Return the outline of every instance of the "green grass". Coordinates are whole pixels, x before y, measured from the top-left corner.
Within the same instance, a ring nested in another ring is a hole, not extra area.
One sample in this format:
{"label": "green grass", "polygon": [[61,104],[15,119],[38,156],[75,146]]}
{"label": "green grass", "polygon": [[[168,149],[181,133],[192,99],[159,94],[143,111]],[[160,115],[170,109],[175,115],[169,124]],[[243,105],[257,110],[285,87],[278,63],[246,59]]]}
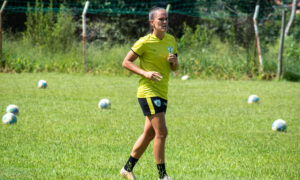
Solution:
{"label": "green grass", "polygon": [[[112,76],[98,76],[87,74],[61,74],[57,73],[7,74],[1,73],[0,78],[0,114],[4,116],[6,105],[15,104],[19,106],[20,112],[17,124],[9,126],[0,124],[0,179],[120,179],[119,171],[126,161],[133,145],[143,130],[144,118],[136,99],[137,76],[128,77]],[[300,84],[281,81],[221,81],[194,79],[187,81],[172,78],[170,82],[168,111],[166,116],[169,133],[166,146],[166,164],[169,175],[177,179],[300,179],[300,148],[299,144],[300,134]],[[138,179],[157,179],[157,172],[151,144],[136,166],[134,171]],[[271,126],[273,121],[280,118],[286,120],[288,127],[287,133],[276,133],[272,131]],[[100,110],[97,106],[100,98],[109,98],[112,103],[112,110]],[[260,98],[260,104],[248,105],[247,99],[250,94],[257,94]],[[44,78],[48,83],[48,89],[37,89],[37,81]]]}

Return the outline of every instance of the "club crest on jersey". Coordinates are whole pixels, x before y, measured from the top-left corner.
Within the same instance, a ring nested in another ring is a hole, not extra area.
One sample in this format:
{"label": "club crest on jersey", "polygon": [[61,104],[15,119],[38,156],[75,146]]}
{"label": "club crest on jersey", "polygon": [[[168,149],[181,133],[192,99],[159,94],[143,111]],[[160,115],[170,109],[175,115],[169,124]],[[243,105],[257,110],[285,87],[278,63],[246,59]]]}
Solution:
{"label": "club crest on jersey", "polygon": [[173,47],[168,47],[168,50],[169,54],[173,54]]}
{"label": "club crest on jersey", "polygon": [[160,99],[157,99],[153,100],[154,104],[158,107],[162,106],[161,105],[161,103]]}

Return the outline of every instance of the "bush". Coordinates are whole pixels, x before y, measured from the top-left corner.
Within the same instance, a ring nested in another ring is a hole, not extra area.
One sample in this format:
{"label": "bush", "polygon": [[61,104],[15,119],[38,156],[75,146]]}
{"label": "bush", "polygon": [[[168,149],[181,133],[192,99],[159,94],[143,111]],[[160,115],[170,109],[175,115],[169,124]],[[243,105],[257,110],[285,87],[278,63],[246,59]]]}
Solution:
{"label": "bush", "polygon": [[[28,9],[26,25],[26,30],[23,34],[23,39],[27,42],[31,43],[32,45],[39,46],[43,50],[54,52],[59,51],[65,52],[71,48],[75,39],[75,25],[70,11],[66,9],[63,5],[60,6],[59,13],[55,16],[52,11],[44,12],[43,8],[43,4],[38,0],[36,0],[34,11],[33,13],[32,7],[28,3]],[[48,9],[52,8],[52,2],[51,0]]]}
{"label": "bush", "polygon": [[252,77],[257,75],[257,68],[255,63],[255,59],[252,47],[247,49],[238,46],[234,47],[226,41],[222,42],[219,37],[213,34],[213,31],[203,26],[198,25],[195,30],[185,25],[185,30],[183,36],[179,40],[178,46],[179,50],[180,67],[179,74],[189,74],[190,76],[213,77],[220,79],[230,79],[246,77]]}
{"label": "bush", "polygon": [[[123,59],[135,40],[147,33],[148,27],[148,23],[144,17],[139,17],[123,15],[101,17],[97,16],[89,15],[87,26],[87,44],[86,53],[87,69],[83,69],[82,60],[82,44],[76,40],[75,33],[75,29],[81,30],[80,20],[74,22],[71,12],[61,5],[57,14],[43,11],[43,4],[36,0],[34,12],[32,8],[28,5],[28,9],[26,27],[26,31],[22,35],[22,41],[19,40],[16,35],[5,35],[4,40],[6,44],[4,47],[4,54],[0,64],[0,71],[29,72],[49,71],[70,72],[77,72],[86,71],[98,74],[119,74],[132,75],[129,71],[123,69],[121,65]],[[249,16],[232,18],[201,19],[200,24],[191,27],[187,25],[188,23],[183,24],[183,28],[173,28],[169,29],[170,33],[176,32],[180,34],[178,41],[180,68],[174,75],[188,74],[196,77],[212,77],[220,79],[245,79],[258,77],[258,60],[255,48],[253,29]],[[280,21],[275,21],[276,28],[274,28],[272,22],[267,20],[262,23],[260,33],[265,74],[264,78],[271,79],[276,76],[278,47],[278,37],[277,37]],[[292,25],[290,36],[285,42],[284,61],[284,77],[287,79],[295,79],[295,73],[299,74],[300,61],[299,42],[297,36],[299,29]],[[48,7],[52,8],[52,2]],[[174,18],[174,22],[180,22]],[[272,38],[268,37],[272,33]]]}
{"label": "bush", "polygon": [[288,36],[285,41],[284,58],[283,63],[284,61],[284,78],[288,80],[297,81],[299,81],[300,79],[300,43],[296,41],[296,39],[292,36]]}
{"label": "bush", "polygon": [[213,32],[204,26],[197,25],[195,30],[185,24],[184,25],[184,33],[179,40],[178,45],[179,48],[197,48],[197,49],[205,47],[209,45],[211,40],[213,36]]}

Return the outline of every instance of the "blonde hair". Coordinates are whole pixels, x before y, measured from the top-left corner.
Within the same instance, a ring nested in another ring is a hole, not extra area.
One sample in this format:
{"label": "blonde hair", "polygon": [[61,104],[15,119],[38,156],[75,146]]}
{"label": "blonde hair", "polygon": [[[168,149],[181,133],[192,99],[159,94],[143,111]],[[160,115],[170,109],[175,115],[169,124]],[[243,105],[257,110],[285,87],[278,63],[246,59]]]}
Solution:
{"label": "blonde hair", "polygon": [[153,20],[154,18],[154,14],[155,16],[156,11],[161,10],[165,10],[166,12],[166,9],[159,7],[154,7],[150,10],[149,15],[149,20]]}

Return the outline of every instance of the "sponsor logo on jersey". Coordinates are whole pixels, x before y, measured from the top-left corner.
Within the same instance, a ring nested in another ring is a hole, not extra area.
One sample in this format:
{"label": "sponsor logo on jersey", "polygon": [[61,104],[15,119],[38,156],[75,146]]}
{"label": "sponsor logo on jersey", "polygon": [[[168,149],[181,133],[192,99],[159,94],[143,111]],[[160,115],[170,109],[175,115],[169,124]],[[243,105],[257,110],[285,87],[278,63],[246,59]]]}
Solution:
{"label": "sponsor logo on jersey", "polygon": [[168,47],[168,50],[169,54],[173,54],[173,47]]}

